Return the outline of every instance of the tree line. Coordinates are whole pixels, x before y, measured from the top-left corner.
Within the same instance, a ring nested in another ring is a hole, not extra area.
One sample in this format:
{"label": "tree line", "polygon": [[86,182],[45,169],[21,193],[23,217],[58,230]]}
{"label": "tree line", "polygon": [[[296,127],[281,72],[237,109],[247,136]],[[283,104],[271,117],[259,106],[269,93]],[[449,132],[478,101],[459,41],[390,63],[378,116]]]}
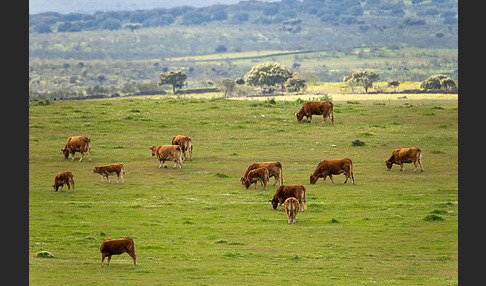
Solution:
{"label": "tree line", "polygon": [[402,1],[370,0],[347,0],[343,1],[323,0],[283,0],[279,2],[263,2],[251,0],[229,5],[215,5],[199,8],[184,6],[167,9],[163,8],[132,11],[120,11],[98,12],[92,14],[76,13],[62,14],[55,12],[47,12],[36,14],[29,14],[29,31],[39,33],[92,31],[99,30],[114,30],[127,29],[133,31],[137,29],[151,27],[175,25],[189,26],[194,25],[200,25],[213,22],[239,25],[247,23],[262,25],[281,24],[281,29],[294,33],[301,32],[302,19],[313,18],[317,19],[322,23],[334,25],[358,25],[363,32],[371,27],[363,20],[366,15],[379,18],[388,17],[401,20],[399,25],[426,25],[427,21],[438,20],[445,25],[456,25],[458,8],[457,1],[451,0],[414,0],[409,3]]}

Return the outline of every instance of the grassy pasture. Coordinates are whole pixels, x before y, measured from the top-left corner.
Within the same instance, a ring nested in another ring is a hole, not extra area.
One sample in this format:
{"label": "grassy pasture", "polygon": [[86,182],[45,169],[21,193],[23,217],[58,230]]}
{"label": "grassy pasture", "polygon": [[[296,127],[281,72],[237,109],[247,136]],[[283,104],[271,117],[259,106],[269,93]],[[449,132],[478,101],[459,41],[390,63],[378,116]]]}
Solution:
{"label": "grassy pasture", "polygon": [[[302,106],[294,100],[240,100],[146,97],[54,102],[46,105],[32,100],[29,105],[29,277],[31,285],[155,285],[248,285],[282,283],[312,285],[450,285],[458,284],[458,99],[443,99],[425,95],[421,100],[335,100],[335,125],[319,124],[323,117],[316,117],[313,124],[297,123],[294,114]],[[296,225],[288,225],[284,211],[273,211],[268,200],[274,195],[273,177],[267,191],[242,188],[238,181],[248,165],[255,161],[282,161],[284,184],[303,184],[307,189],[307,212],[297,214]],[[194,141],[194,162],[183,162],[183,169],[158,169],[158,161],[149,155],[148,146],[169,144],[175,134],[188,134]],[[336,184],[321,180],[310,186],[308,176],[322,159],[349,157],[354,161],[355,184],[344,184],[344,175],[334,176]],[[135,267],[127,254],[113,257],[110,266],[101,268],[99,248],[102,239],[126,237],[134,238],[139,266]],[[413,165],[407,164],[405,173],[396,166],[387,173],[384,162],[396,147],[420,146],[423,151],[424,172],[412,173]],[[74,135],[86,135],[92,139],[92,161],[65,160],[60,152],[67,138]],[[121,162],[126,166],[125,184],[101,183],[99,174],[92,174],[92,166]],[[72,170],[77,192],[54,192],[51,186],[56,172]],[[35,257],[39,251],[50,251],[56,258]],[[353,147],[350,142],[357,139],[365,142],[365,146]]]}

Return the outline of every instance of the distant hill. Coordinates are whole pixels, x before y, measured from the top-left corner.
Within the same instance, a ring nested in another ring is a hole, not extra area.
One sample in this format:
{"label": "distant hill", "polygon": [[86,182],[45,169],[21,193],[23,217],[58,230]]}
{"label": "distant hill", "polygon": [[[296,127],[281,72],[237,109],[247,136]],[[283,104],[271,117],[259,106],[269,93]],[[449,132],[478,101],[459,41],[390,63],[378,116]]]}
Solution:
{"label": "distant hill", "polygon": [[[139,0],[135,1],[123,0],[77,0],[73,6],[73,1],[69,0],[29,0],[29,14],[35,14],[47,12],[55,12],[63,14],[74,13],[81,13],[92,14],[96,12],[119,11],[131,11],[147,9],[162,8],[172,8],[182,6],[204,7],[216,4],[234,4],[240,2],[241,0],[168,0]],[[278,0],[261,0],[265,2],[274,2]]]}

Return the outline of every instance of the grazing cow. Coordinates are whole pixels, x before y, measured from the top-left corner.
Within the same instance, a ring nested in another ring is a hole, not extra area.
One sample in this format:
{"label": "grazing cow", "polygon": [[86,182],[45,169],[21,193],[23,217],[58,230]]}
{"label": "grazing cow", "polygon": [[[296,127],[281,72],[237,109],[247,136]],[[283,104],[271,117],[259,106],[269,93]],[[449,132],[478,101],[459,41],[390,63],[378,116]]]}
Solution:
{"label": "grazing cow", "polygon": [[71,136],[73,137],[69,137],[65,146],[61,151],[64,155],[65,159],[68,159],[69,154],[73,155],[72,156],[72,160],[74,161],[75,152],[79,152],[81,153],[81,157],[79,161],[80,163],[82,160],[85,152],[89,153],[88,154],[88,159],[90,163],[91,161],[91,141],[88,137],[84,136]]}
{"label": "grazing cow", "polygon": [[288,224],[295,223],[296,217],[297,214],[300,208],[300,205],[298,200],[294,197],[288,197],[284,202],[284,208],[287,214],[288,220]]}
{"label": "grazing cow", "polygon": [[268,162],[254,163],[249,166],[246,171],[243,177],[239,178],[243,186],[244,185],[243,181],[247,178],[248,174],[251,170],[263,167],[268,169],[269,173],[269,178],[271,177],[275,177],[275,181],[273,185],[274,186],[276,185],[277,181],[279,182],[279,186],[284,184],[283,183],[282,170],[282,166],[280,162],[276,161],[272,161],[274,162]]}
{"label": "grazing cow", "polygon": [[329,124],[333,124],[334,120],[333,113],[333,103],[328,101],[308,101],[303,104],[301,109],[296,113],[296,115],[298,122],[301,122],[304,116],[306,116],[308,122],[310,118],[310,123],[312,123],[312,115],[323,115],[323,124],[327,117],[330,119]]}
{"label": "grazing cow", "polygon": [[328,175],[334,185],[333,176],[331,175],[344,173],[346,179],[344,183],[346,183],[349,177],[354,185],[354,180],[353,165],[351,159],[347,158],[341,159],[334,159],[324,160],[320,162],[314,172],[310,176],[310,184],[315,184],[318,179],[322,177],[323,179],[323,183],[325,183],[326,178]]}
{"label": "grazing cow", "polygon": [[281,210],[282,205],[288,197],[295,197],[299,202],[301,211],[304,211],[304,209],[307,209],[305,194],[306,190],[304,186],[300,185],[282,185],[277,188],[273,198],[268,201],[272,203],[273,209],[277,210],[277,206],[279,206],[279,210]]}
{"label": "grazing cow", "polygon": [[388,171],[391,170],[393,164],[397,164],[400,165],[400,171],[406,171],[402,163],[414,163],[415,167],[414,172],[416,172],[417,168],[417,162],[419,163],[421,168],[421,172],[424,171],[422,163],[422,155],[420,147],[412,147],[410,148],[399,148],[395,149],[389,159],[385,161]]}
{"label": "grazing cow", "polygon": [[163,165],[165,169],[166,168],[165,161],[174,161],[175,163],[174,168],[173,166],[174,170],[179,163],[179,165],[180,170],[182,167],[182,156],[181,147],[177,145],[160,145],[158,146],[153,146],[149,147],[152,156],[156,156],[159,161],[159,167],[160,169]]}
{"label": "grazing cow", "polygon": [[64,171],[66,172],[61,172],[56,175],[53,187],[56,192],[57,192],[60,185],[62,193],[64,184],[66,184],[68,187],[68,191],[70,191],[70,187],[72,183],[73,191],[74,192],[75,191],[75,187],[74,182],[73,175],[71,171]]}
{"label": "grazing cow", "polygon": [[109,267],[112,254],[113,255],[117,255],[127,252],[132,258],[136,267],[136,261],[135,246],[132,238],[112,239],[108,238],[108,239],[102,241],[102,243],[100,247],[100,251],[102,255],[101,267],[103,264],[105,257],[109,258],[107,264]]}
{"label": "grazing cow", "polygon": [[186,150],[189,155],[189,161],[192,161],[192,153],[193,149],[192,140],[190,137],[181,135],[176,135],[178,136],[174,136],[172,140],[172,145],[178,145],[181,147],[184,158],[184,160],[187,160],[186,155]]}
{"label": "grazing cow", "polygon": [[269,172],[267,168],[263,167],[255,169],[254,169],[250,171],[245,179],[244,179],[243,183],[247,189],[249,188],[251,184],[255,183],[255,190],[257,187],[257,181],[261,181],[263,185],[265,191],[267,188],[267,183],[269,180]]}
{"label": "grazing cow", "polygon": [[110,165],[96,166],[93,169],[93,173],[98,173],[101,177],[101,181],[102,183],[104,178],[107,178],[109,183],[110,183],[109,175],[117,175],[117,182],[118,184],[120,177],[123,184],[123,180],[124,182],[125,169],[123,164],[108,164]]}

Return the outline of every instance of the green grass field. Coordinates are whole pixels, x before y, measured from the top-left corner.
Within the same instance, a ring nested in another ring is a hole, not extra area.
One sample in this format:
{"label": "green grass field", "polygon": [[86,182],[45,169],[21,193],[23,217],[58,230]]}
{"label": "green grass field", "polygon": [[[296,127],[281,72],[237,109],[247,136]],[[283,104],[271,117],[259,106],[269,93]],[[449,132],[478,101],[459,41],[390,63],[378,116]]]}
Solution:
{"label": "green grass field", "polygon": [[[458,278],[458,99],[444,99],[424,96],[419,100],[335,100],[335,125],[319,124],[323,117],[316,117],[313,124],[297,122],[294,115],[301,106],[301,101],[267,100],[238,100],[152,97],[123,98],[77,101],[29,101],[29,281],[31,285],[275,285],[457,285]],[[239,180],[250,163],[274,160],[282,162],[284,184],[303,184],[307,190],[307,211],[298,214],[296,225],[288,225],[285,211],[273,211],[269,202],[276,189],[273,177],[267,191],[262,187],[246,189],[240,185]],[[149,154],[148,146],[168,144],[177,133],[191,136],[194,146],[193,162],[183,162],[183,169],[159,169],[157,160]],[[344,175],[334,175],[335,185],[329,179],[310,186],[308,177],[322,159],[350,157],[354,164],[355,184],[344,184]],[[423,150],[424,173],[412,173],[414,164],[407,164],[405,173],[395,166],[387,173],[384,162],[395,148],[418,146]],[[107,238],[132,237],[135,241],[138,266],[134,266],[128,254],[113,256],[110,266],[101,267],[100,243]],[[82,162],[65,160],[60,152],[69,136],[86,135],[92,139],[92,163],[85,158]],[[100,175],[92,173],[93,166],[122,162],[126,169],[125,184],[100,182]],[[76,188],[74,192],[54,192],[52,186],[56,172],[73,171]],[[41,251],[50,251],[56,258],[40,258],[35,255]],[[365,144],[357,148],[350,143],[358,138]]]}

